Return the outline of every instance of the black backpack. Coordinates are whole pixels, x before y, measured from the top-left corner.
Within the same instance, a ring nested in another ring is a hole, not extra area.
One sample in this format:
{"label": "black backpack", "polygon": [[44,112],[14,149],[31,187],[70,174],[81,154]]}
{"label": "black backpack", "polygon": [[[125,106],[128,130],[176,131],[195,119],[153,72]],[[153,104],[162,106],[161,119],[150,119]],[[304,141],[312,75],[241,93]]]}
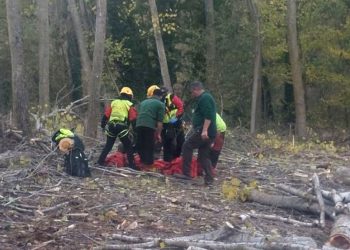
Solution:
{"label": "black backpack", "polygon": [[75,135],[73,139],[74,139],[74,146],[72,150],[68,153],[65,156],[64,161],[64,165],[66,173],[73,176],[82,177],[90,177],[91,175],[90,168],[89,170],[88,164],[88,160],[84,152],[84,146],[80,138]]}

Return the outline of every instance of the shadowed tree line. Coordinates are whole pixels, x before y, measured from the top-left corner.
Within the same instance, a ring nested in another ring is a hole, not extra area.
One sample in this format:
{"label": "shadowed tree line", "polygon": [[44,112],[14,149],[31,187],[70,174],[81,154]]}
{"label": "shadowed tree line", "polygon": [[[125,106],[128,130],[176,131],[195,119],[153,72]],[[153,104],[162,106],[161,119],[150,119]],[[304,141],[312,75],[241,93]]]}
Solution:
{"label": "shadowed tree line", "polygon": [[188,100],[186,88],[189,82],[200,79],[216,98],[217,108],[230,126],[241,126],[249,128],[252,133],[273,128],[292,128],[297,136],[304,137],[309,135],[310,129],[347,129],[349,124],[350,76],[348,72],[350,55],[350,31],[349,18],[350,2],[346,0],[333,1],[317,0],[247,0],[243,1],[213,0],[194,1],[176,0],[163,1],[119,0],[44,0],[40,1],[8,0],[0,3],[0,90],[0,111],[2,115],[11,115],[9,120],[13,126],[28,134],[37,129],[38,117],[49,117],[53,112],[74,103],[78,108],[74,111],[84,123],[84,134],[95,137],[104,102],[118,95],[118,91],[123,85],[133,88],[137,101],[144,98],[147,87],[153,84],[165,85],[170,89],[177,83],[183,86],[183,99]]}

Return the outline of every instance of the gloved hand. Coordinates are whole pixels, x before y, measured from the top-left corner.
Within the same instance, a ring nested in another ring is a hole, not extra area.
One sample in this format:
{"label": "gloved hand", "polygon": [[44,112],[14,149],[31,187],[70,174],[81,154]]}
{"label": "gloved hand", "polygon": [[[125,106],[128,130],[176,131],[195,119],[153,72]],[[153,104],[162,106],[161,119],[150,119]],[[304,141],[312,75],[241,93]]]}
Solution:
{"label": "gloved hand", "polygon": [[178,120],[178,118],[174,117],[175,118],[171,118],[169,122],[171,124],[175,124]]}

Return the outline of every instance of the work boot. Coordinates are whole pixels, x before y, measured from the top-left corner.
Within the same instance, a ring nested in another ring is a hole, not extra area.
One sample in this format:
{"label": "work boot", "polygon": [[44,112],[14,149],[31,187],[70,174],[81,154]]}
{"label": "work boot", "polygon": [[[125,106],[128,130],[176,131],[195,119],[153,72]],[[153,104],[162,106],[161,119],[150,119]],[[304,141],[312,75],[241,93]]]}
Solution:
{"label": "work boot", "polygon": [[210,186],[212,186],[214,181],[213,177],[207,175],[204,177],[205,185]]}

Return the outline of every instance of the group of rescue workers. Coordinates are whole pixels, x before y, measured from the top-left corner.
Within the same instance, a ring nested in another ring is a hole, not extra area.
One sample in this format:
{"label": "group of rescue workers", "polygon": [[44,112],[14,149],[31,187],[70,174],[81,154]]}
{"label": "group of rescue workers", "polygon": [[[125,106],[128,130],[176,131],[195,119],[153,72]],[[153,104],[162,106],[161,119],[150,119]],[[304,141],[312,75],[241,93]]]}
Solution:
{"label": "group of rescue workers", "polygon": [[[180,97],[174,93],[170,93],[166,88],[153,85],[147,89],[147,98],[136,107],[133,103],[133,90],[128,87],[123,87],[118,98],[114,100],[105,109],[101,122],[101,127],[106,133],[106,143],[97,161],[98,165],[106,165],[106,158],[118,137],[120,141],[124,152],[127,156],[127,167],[137,170],[143,170],[152,169],[154,162],[154,156],[157,144],[161,144],[163,151],[163,160],[168,163],[182,155],[182,174],[177,174],[177,177],[188,180],[192,179],[191,174],[191,166],[194,149],[198,149],[197,160],[204,172],[204,180],[207,185],[212,184],[219,156],[224,143],[226,124],[216,111],[216,104],[211,94],[205,90],[201,82],[195,81],[190,84],[190,90],[194,103],[192,111],[192,126],[185,136],[183,117],[184,111],[184,104]],[[90,176],[82,143],[74,143],[81,140],[70,130],[60,129],[51,138],[65,155],[65,168],[67,173],[81,177]],[[135,163],[135,153],[139,154],[141,167]]]}
{"label": "group of rescue workers", "polygon": [[[117,138],[121,141],[124,151],[127,155],[128,167],[136,170],[140,169],[135,165],[134,153],[138,152],[143,169],[151,169],[154,162],[154,155],[156,148],[156,143],[161,143],[163,150],[163,161],[170,162],[181,155],[183,160],[183,175],[176,175],[184,179],[191,179],[190,171],[192,158],[194,149],[198,149],[198,160],[205,174],[204,178],[207,185],[213,183],[213,175],[224,141],[226,128],[226,124],[216,111],[215,102],[211,94],[205,90],[201,82],[197,81],[190,84],[191,95],[195,102],[193,109],[192,127],[185,140],[185,135],[183,123],[184,105],[180,97],[170,92],[164,87],[159,87],[155,85],[150,86],[147,90],[147,98],[140,103],[137,110],[132,101],[133,99],[133,92],[131,88],[127,87],[123,87],[120,92],[120,97],[112,101],[110,105],[106,108],[101,121],[101,127],[105,132],[107,138],[106,143],[101,153],[97,162],[100,165],[105,165],[105,160],[108,154],[111,150]],[[130,125],[135,133],[136,141],[135,146],[130,135]]]}

